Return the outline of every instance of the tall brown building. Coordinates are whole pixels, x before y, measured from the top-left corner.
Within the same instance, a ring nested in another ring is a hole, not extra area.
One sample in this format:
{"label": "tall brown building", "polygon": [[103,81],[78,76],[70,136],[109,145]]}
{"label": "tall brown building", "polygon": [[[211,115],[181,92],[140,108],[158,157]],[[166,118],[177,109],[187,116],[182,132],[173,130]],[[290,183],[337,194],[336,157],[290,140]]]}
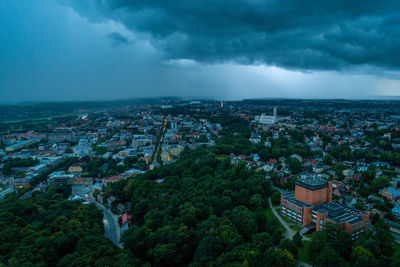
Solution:
{"label": "tall brown building", "polygon": [[321,204],[327,202],[332,202],[332,182],[327,182],[315,176],[309,176],[297,181],[295,187],[295,197],[296,199],[305,203],[314,205]]}
{"label": "tall brown building", "polygon": [[331,223],[338,224],[342,230],[345,230],[351,234],[353,239],[357,238],[359,233],[367,229],[368,225],[369,216],[361,211],[339,204],[332,202],[332,182],[328,182],[314,175],[309,175],[297,181],[295,185],[295,192],[286,193],[281,196],[281,206],[280,211],[282,215],[304,226],[315,225],[317,231],[321,230],[325,227],[327,223]]}

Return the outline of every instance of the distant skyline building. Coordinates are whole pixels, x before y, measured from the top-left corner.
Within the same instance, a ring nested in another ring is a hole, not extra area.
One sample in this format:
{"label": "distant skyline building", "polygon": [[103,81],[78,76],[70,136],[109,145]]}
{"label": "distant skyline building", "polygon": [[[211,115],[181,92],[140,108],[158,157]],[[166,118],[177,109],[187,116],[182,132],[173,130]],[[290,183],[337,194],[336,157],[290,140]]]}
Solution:
{"label": "distant skyline building", "polygon": [[54,144],[62,142],[71,142],[73,139],[73,133],[71,129],[67,128],[59,128],[61,129],[56,129],[46,135],[49,144]]}
{"label": "distant skyline building", "polygon": [[257,121],[262,124],[267,125],[271,125],[277,122],[277,107],[274,107],[273,110],[273,115],[267,115],[264,113],[259,116],[256,117],[256,121]]}

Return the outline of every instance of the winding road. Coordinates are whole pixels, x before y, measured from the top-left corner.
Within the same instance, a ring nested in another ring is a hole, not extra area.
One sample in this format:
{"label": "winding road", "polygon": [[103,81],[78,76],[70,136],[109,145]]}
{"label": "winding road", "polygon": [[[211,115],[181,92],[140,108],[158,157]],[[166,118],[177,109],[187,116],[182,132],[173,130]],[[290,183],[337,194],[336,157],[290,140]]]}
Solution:
{"label": "winding road", "polygon": [[[292,240],[294,235],[296,234],[296,231],[295,231],[289,227],[289,226],[281,217],[276,211],[273,206],[271,200],[271,198],[268,198],[269,206],[275,216],[278,220],[284,227],[286,230],[285,234],[285,238]],[[311,267],[312,265],[301,261],[297,261],[297,266],[300,267]],[[311,239],[305,236],[302,236],[303,240],[311,240]],[[286,190],[280,189],[284,191]]]}
{"label": "winding road", "polygon": [[292,230],[289,226],[279,215],[274,208],[271,201],[271,198],[268,198],[269,206],[275,216],[284,227],[286,229],[285,236],[288,239],[292,240],[294,235],[296,234],[296,231]]}
{"label": "winding road", "polygon": [[[281,216],[277,213],[272,204],[271,199],[270,197],[268,198],[269,206],[275,216],[284,227],[286,229],[285,236],[287,238],[292,240],[293,237],[296,233],[297,232],[292,229],[291,229],[288,223],[283,220]],[[279,191],[282,194],[288,193],[288,191],[272,185],[272,189]],[[303,237],[303,240],[309,240],[311,239],[305,236],[301,236]]]}

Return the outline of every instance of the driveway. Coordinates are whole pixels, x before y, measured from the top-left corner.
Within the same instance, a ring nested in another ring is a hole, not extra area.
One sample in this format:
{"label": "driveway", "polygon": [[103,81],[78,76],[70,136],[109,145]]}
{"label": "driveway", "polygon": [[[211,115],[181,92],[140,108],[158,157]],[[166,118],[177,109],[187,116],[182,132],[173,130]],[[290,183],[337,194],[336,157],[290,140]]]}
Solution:
{"label": "driveway", "polygon": [[274,208],[271,201],[271,199],[270,197],[268,198],[269,206],[275,216],[284,227],[286,229],[285,236],[287,238],[291,240],[296,233],[296,231],[292,230],[289,226],[279,215]]}
{"label": "driveway", "polygon": [[289,191],[286,190],[275,186],[271,183],[271,187],[273,190],[277,190],[278,191],[282,194],[285,194],[289,192]]}

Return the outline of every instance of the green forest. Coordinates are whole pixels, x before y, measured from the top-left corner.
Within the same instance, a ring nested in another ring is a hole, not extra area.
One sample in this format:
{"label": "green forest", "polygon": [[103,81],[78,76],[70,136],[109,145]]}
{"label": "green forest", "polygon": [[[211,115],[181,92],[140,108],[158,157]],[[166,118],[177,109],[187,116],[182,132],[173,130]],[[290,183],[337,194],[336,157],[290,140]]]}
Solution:
{"label": "green forest", "polygon": [[0,266],[131,266],[140,266],[145,265],[131,256],[129,251],[116,248],[104,235],[102,219],[102,212],[93,205],[83,205],[79,202],[69,201],[65,199],[71,192],[71,188],[67,186],[51,187],[43,194],[36,192],[31,199],[20,200],[17,195],[10,195],[0,203]]}
{"label": "green forest", "polygon": [[132,218],[135,225],[123,235],[122,240],[125,247],[131,251],[134,256],[155,266],[262,266],[276,264],[280,266],[294,266],[295,262],[293,254],[283,247],[269,252],[266,258],[264,254],[268,249],[279,245],[283,234],[276,219],[266,217],[266,201],[271,189],[265,176],[247,168],[242,164],[232,166],[227,158],[218,159],[212,150],[204,148],[192,152],[185,150],[177,163],[161,167],[135,178],[111,184],[104,191],[105,196],[117,196],[120,202],[132,201]]}

